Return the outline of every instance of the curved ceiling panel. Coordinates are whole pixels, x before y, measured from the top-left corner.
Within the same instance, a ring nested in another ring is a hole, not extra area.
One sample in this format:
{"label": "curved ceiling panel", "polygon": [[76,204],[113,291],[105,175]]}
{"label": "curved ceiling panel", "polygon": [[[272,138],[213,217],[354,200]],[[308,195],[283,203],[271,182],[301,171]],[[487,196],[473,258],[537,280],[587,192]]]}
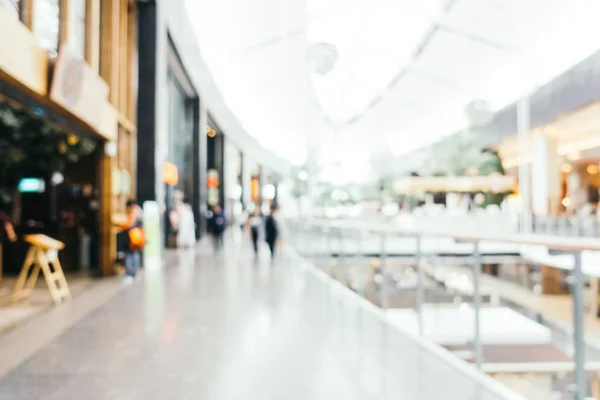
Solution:
{"label": "curved ceiling panel", "polygon": [[[466,126],[465,106],[475,100],[483,100],[498,109],[573,65],[599,47],[593,36],[600,3],[596,0],[273,0],[187,0],[192,20],[197,16],[196,31],[202,52],[228,105],[247,131],[266,147],[295,162],[302,162],[309,148],[322,144],[321,158],[354,161],[357,151],[367,152],[389,147],[400,153],[405,153]],[[369,139],[357,147],[348,143],[365,137]]]}

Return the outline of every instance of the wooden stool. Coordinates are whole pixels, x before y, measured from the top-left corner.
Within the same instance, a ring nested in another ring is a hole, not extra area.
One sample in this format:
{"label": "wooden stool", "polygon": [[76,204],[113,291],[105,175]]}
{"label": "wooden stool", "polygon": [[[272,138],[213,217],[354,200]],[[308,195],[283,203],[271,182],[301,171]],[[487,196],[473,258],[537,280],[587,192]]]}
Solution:
{"label": "wooden stool", "polygon": [[[65,247],[64,243],[41,234],[29,235],[23,237],[25,241],[31,244],[28,251],[19,276],[13,292],[13,301],[18,301],[29,296],[34,288],[41,268],[42,270],[51,295],[55,304],[61,303],[62,301],[71,299],[71,294],[63,271],[58,259],[58,251]],[[30,276],[29,272],[33,266],[33,268]]]}

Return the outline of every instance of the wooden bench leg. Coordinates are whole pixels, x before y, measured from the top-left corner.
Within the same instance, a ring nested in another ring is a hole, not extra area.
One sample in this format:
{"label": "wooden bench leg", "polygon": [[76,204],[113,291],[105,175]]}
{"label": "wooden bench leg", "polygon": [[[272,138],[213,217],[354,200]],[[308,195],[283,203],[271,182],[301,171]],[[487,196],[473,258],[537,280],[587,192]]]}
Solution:
{"label": "wooden bench leg", "polygon": [[52,263],[54,268],[54,273],[56,277],[61,294],[64,299],[71,300],[72,297],[63,269],[57,257]]}
{"label": "wooden bench leg", "polygon": [[51,295],[55,304],[61,303],[62,299],[61,293],[59,288],[57,287],[56,278],[51,269],[46,256],[43,252],[38,252],[38,265],[40,265],[42,270],[48,287]]}
{"label": "wooden bench leg", "polygon": [[13,291],[13,301],[17,301],[25,295],[24,292],[25,286],[28,281],[28,277],[30,269],[32,265],[35,261],[37,253],[37,249],[33,246],[29,248],[29,249],[22,267],[16,284]]}

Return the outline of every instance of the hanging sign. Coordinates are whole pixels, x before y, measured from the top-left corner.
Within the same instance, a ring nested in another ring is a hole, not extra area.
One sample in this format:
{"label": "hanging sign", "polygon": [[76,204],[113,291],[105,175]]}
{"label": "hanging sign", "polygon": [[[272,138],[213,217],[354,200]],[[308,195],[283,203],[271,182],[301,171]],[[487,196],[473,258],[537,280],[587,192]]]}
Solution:
{"label": "hanging sign", "polygon": [[210,206],[216,206],[219,202],[219,175],[217,169],[209,169],[207,172],[207,201]]}
{"label": "hanging sign", "polygon": [[219,193],[218,189],[213,188],[209,188],[207,192],[207,203],[212,207],[219,204]]}
{"label": "hanging sign", "polygon": [[253,177],[251,181],[251,198],[252,202],[257,203],[259,202],[260,190],[260,182],[258,178],[257,177]]}
{"label": "hanging sign", "polygon": [[218,171],[214,169],[211,169],[207,171],[207,184],[208,188],[212,188],[215,189],[219,187],[219,176]]}
{"label": "hanging sign", "polygon": [[177,185],[178,181],[178,170],[176,165],[172,163],[167,161],[164,165],[163,168],[163,181],[168,185],[174,186]]}

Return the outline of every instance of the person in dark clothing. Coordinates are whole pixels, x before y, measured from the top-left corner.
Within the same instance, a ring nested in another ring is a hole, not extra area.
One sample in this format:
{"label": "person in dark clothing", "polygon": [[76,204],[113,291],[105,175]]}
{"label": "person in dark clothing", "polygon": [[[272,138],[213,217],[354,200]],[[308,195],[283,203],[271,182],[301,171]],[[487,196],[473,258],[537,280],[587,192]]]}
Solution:
{"label": "person in dark clothing", "polygon": [[223,235],[226,228],[226,221],[224,213],[220,205],[215,205],[213,209],[213,214],[211,220],[211,224],[213,239],[213,244],[215,252],[220,251],[223,246]]}
{"label": "person in dark clothing", "polygon": [[3,270],[3,263],[4,259],[8,260],[11,255],[12,246],[8,245],[17,242],[17,236],[15,232],[14,227],[10,218],[5,212],[0,209],[0,277]]}
{"label": "person in dark clothing", "polygon": [[277,205],[273,204],[271,207],[271,211],[269,215],[265,218],[265,239],[269,247],[272,259],[275,259],[276,245],[280,234],[278,222],[276,218],[276,214],[279,209]]}
{"label": "person in dark clothing", "polygon": [[259,247],[258,247],[260,232],[261,227],[263,222],[260,210],[260,208],[256,207],[253,213],[248,220],[248,224],[255,254],[258,255]]}
{"label": "person in dark clothing", "polygon": [[0,208],[0,242],[1,244],[5,236],[10,242],[16,242],[17,238],[12,222],[9,216],[4,212]]}

